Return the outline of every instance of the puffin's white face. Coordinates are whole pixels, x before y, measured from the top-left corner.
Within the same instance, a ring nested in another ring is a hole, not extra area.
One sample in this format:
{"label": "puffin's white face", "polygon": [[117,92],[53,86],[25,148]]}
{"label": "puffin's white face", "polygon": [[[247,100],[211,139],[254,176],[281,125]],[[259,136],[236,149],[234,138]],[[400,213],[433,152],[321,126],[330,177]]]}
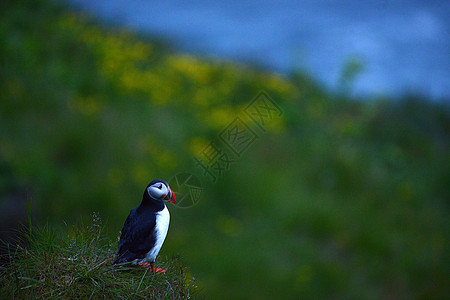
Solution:
{"label": "puffin's white face", "polygon": [[165,183],[161,182],[158,182],[151,185],[147,188],[147,191],[150,196],[151,197],[155,199],[166,200],[168,200],[168,202],[175,203],[175,196],[171,189]]}

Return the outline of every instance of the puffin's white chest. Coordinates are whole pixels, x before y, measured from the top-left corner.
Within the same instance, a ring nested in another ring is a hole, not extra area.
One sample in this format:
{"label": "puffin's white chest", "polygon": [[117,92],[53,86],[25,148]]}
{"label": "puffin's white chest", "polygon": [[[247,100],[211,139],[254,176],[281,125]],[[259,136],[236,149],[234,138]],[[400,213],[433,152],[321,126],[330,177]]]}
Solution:
{"label": "puffin's white chest", "polygon": [[156,214],[155,237],[155,244],[153,248],[147,253],[146,258],[147,262],[154,262],[162,246],[167,234],[169,226],[170,220],[170,213],[165,205],[164,209]]}

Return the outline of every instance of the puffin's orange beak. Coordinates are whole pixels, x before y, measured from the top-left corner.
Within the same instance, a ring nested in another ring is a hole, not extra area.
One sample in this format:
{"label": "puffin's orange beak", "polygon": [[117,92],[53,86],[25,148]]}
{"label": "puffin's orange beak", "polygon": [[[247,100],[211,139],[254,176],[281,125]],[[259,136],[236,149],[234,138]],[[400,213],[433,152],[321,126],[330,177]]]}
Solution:
{"label": "puffin's orange beak", "polygon": [[166,202],[172,203],[176,203],[176,197],[174,192],[170,189],[171,193],[171,198]]}

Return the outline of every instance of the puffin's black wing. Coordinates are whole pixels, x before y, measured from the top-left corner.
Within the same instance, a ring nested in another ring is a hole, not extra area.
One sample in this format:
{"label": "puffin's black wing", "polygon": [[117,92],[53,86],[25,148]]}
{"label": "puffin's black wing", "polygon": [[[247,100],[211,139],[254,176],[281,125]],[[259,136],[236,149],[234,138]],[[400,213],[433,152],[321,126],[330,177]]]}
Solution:
{"label": "puffin's black wing", "polygon": [[128,216],[122,229],[118,247],[118,256],[114,264],[121,263],[130,262],[136,259],[142,259],[154,247],[156,239],[155,234],[156,217],[155,214],[140,214],[136,212],[136,209],[133,209]]}

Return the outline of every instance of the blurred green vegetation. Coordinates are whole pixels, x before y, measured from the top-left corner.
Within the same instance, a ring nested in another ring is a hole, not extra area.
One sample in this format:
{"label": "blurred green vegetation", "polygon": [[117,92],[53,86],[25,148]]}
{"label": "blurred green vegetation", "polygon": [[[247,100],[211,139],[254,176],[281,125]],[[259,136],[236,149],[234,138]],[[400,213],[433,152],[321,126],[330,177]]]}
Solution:
{"label": "blurred green vegetation", "polygon": [[[445,298],[449,293],[449,238],[450,158],[449,152],[450,110],[448,98],[436,103],[415,95],[396,99],[350,99],[347,92],[335,96],[303,73],[294,73],[287,78],[244,65],[204,59],[178,53],[162,41],[140,36],[125,29],[104,27],[83,14],[46,0],[18,1],[0,1],[0,190],[2,207],[7,207],[15,190],[25,191],[32,202],[35,220],[57,226],[96,211],[105,219],[111,239],[115,239],[130,209],[139,204],[145,186],[154,178],[168,179],[178,173],[188,171],[199,175],[205,188],[199,204],[189,209],[171,208],[171,226],[162,254],[181,254],[207,296],[218,298],[329,298],[378,299]],[[235,118],[260,90],[264,90],[284,109],[283,117],[268,125],[267,132],[215,184],[202,176],[193,159],[207,142]],[[345,76],[349,82],[358,70],[350,65]]]}

